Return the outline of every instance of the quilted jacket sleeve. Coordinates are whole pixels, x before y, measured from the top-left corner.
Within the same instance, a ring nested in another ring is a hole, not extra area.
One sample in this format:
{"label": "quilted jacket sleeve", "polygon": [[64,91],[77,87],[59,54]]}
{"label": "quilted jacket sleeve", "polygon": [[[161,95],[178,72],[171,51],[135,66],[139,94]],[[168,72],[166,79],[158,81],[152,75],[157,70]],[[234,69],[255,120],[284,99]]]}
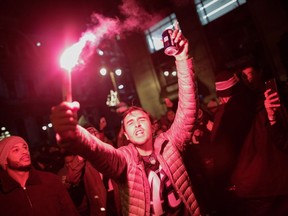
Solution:
{"label": "quilted jacket sleeve", "polygon": [[185,142],[191,139],[191,132],[194,125],[196,121],[197,112],[198,108],[198,101],[197,97],[198,97],[196,81],[194,70],[192,62],[192,59],[181,61],[176,61],[177,72],[178,76],[178,86],[179,90],[178,95],[179,99],[178,100],[178,105],[176,115],[173,123],[170,128],[165,135],[170,141],[176,145],[181,152],[184,147]]}
{"label": "quilted jacket sleeve", "polygon": [[122,151],[115,148],[109,144],[102,141],[93,135],[92,135],[85,129],[78,125],[77,128],[77,135],[75,140],[71,142],[67,143],[59,143],[62,147],[67,148],[72,152],[76,153],[84,158],[92,164],[98,171],[107,176],[114,178],[119,178],[124,173],[126,169],[127,163],[124,156]]}

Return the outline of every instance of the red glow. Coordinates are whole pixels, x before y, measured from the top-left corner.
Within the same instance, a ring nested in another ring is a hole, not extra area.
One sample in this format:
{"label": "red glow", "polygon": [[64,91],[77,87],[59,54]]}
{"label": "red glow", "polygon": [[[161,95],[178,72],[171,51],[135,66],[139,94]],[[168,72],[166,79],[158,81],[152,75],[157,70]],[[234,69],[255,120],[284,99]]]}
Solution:
{"label": "red glow", "polygon": [[92,42],[95,41],[95,37],[94,35],[90,33],[87,33],[83,35],[83,36],[78,42],[74,44],[70,47],[65,50],[62,55],[60,59],[60,64],[61,68],[65,69],[70,72],[74,67],[80,63],[80,55],[83,49],[88,41]]}
{"label": "red glow", "polygon": [[[88,59],[92,55],[95,50],[95,47],[99,44],[100,40],[105,36],[103,35],[112,36],[117,33],[117,28],[116,28],[118,21],[117,19],[113,19],[105,18],[102,16],[97,14],[93,14],[92,17],[97,24],[98,25],[84,32],[82,36],[79,41],[68,48],[64,51],[60,59],[60,67],[70,72],[74,67],[84,63],[84,60]],[[85,47],[85,52],[82,52]]]}

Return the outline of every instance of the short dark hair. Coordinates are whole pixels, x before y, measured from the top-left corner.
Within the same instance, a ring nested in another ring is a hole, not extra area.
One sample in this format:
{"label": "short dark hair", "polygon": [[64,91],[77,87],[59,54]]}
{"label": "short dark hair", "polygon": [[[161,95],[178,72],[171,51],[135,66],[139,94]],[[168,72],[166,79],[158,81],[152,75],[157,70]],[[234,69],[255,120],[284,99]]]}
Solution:
{"label": "short dark hair", "polygon": [[153,123],[153,119],[149,112],[148,112],[141,107],[135,106],[130,106],[122,115],[122,119],[121,121],[123,129],[125,132],[124,121],[124,120],[126,116],[134,111],[141,111],[147,114],[147,116],[148,116],[151,123],[151,124]]}

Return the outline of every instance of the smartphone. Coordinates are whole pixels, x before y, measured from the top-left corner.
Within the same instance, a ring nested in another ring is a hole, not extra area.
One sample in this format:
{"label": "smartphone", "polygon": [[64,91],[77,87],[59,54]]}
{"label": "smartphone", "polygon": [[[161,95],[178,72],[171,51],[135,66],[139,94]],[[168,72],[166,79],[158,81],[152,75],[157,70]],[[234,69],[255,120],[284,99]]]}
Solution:
{"label": "smartphone", "polygon": [[271,93],[277,92],[278,94],[278,90],[276,80],[275,78],[271,79],[270,79],[265,82],[266,90],[271,89]]}
{"label": "smartphone", "polygon": [[275,78],[271,78],[273,79],[270,79],[265,82],[266,90],[271,89],[271,93],[269,94],[275,93],[273,92],[277,92],[277,94],[279,98],[279,103],[280,101],[280,96],[278,91],[276,79]]}

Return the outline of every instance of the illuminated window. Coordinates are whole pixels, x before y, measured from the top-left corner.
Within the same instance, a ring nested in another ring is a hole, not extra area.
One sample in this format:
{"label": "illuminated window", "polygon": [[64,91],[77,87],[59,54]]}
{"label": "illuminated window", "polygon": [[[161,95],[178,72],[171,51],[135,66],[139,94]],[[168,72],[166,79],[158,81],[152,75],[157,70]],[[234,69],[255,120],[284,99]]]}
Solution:
{"label": "illuminated window", "polygon": [[166,29],[169,28],[173,28],[173,25],[177,19],[176,20],[176,16],[173,12],[173,14],[171,14],[167,17],[162,20],[147,30],[145,32],[146,38],[150,52],[151,53],[153,53],[163,48],[162,36],[162,32]]}
{"label": "illuminated window", "polygon": [[231,11],[243,4],[246,3],[246,0],[195,0],[196,7],[198,15],[203,26],[214,20]]}

